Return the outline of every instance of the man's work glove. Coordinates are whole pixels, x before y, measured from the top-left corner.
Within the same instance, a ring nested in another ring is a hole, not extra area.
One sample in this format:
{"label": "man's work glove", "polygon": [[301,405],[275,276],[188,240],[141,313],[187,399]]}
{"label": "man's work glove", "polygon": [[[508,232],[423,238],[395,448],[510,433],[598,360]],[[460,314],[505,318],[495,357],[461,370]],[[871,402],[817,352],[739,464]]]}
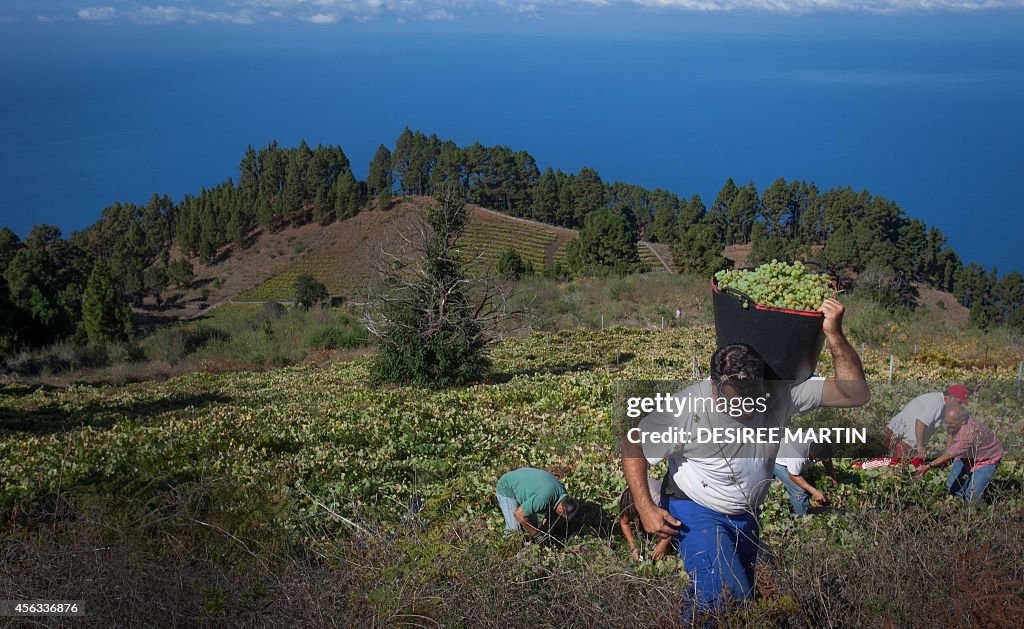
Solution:
{"label": "man's work glove", "polygon": [[532,539],[533,543],[540,546],[544,546],[548,543],[549,537],[544,531],[538,531],[532,535]]}

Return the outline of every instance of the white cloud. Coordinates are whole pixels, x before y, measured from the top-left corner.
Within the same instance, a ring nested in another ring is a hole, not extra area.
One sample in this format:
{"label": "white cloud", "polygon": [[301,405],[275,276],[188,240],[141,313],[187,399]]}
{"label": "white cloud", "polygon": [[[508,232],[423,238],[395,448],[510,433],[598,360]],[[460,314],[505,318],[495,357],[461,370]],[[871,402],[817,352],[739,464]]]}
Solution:
{"label": "white cloud", "polygon": [[1001,8],[1024,8],[1024,0],[629,0],[633,3],[647,8],[698,12],[753,11],[798,15],[811,13],[834,12],[889,14],[897,13],[951,11],[971,11]]}
{"label": "white cloud", "polygon": [[600,12],[607,7],[645,11],[691,13],[758,12],[792,15],[816,13],[853,13],[884,14],[943,12],[974,12],[996,9],[1024,9],[1024,0],[163,0],[161,4],[145,4],[146,0],[109,0],[114,6],[83,7],[73,14],[33,16],[38,21],[57,21],[76,18],[90,22],[121,20],[142,24],[209,23],[253,24],[258,22],[299,21],[317,25],[389,19],[397,21],[453,21],[468,13],[483,15],[489,10],[513,17],[537,18],[563,10]]}
{"label": "white cloud", "polygon": [[107,6],[102,7],[88,7],[80,9],[76,14],[80,19],[86,21],[105,21],[113,19],[117,13],[114,7]]}
{"label": "white cloud", "polygon": [[323,25],[334,24],[338,22],[338,15],[320,13],[301,18],[304,21],[314,24]]}
{"label": "white cloud", "polygon": [[444,9],[439,9],[429,13],[424,16],[427,21],[455,21],[455,16]]}
{"label": "white cloud", "polygon": [[187,12],[182,7],[168,6],[154,6],[156,7],[143,6],[134,17],[135,21],[153,23],[168,23],[181,21],[186,19]]}

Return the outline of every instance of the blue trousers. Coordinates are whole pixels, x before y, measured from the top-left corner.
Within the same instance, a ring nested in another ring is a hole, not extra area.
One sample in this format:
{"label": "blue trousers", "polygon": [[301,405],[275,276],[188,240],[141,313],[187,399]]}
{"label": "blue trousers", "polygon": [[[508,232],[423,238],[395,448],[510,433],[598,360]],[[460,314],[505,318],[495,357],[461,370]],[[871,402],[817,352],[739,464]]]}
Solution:
{"label": "blue trousers", "polygon": [[987,486],[994,475],[1001,461],[968,470],[963,458],[954,461],[947,480],[947,486],[949,493],[965,500],[973,502],[978,502],[982,500],[983,494]]}
{"label": "blue trousers", "polygon": [[809,505],[809,494],[802,488],[797,485],[791,478],[788,469],[784,466],[776,464],[774,470],[775,477],[782,482],[787,491],[794,514],[798,516],[803,516],[808,513]]}
{"label": "blue trousers", "polygon": [[725,515],[688,500],[669,500],[668,511],[682,523],[679,534],[679,551],[685,567],[691,578],[691,601],[684,601],[684,608],[694,604],[701,610],[712,611],[720,606],[725,590],[734,598],[747,599],[754,597],[755,565],[760,546],[758,520],[753,514]]}

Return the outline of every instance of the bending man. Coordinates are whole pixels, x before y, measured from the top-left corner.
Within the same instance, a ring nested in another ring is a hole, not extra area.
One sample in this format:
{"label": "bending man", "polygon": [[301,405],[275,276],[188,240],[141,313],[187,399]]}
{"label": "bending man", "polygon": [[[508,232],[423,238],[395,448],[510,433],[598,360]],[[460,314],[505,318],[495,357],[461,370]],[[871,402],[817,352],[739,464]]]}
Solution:
{"label": "bending man", "polygon": [[926,463],[918,468],[918,474],[922,475],[931,469],[941,467],[952,460],[953,465],[947,480],[947,487],[950,493],[962,499],[973,502],[981,501],[985,490],[1000,464],[1004,451],[1000,442],[991,429],[981,421],[975,419],[962,407],[955,405],[948,407],[944,414],[947,436],[947,451],[930,463]]}
{"label": "bending man", "polygon": [[955,384],[947,388],[945,392],[932,392],[923,394],[913,399],[890,421],[886,430],[887,447],[893,464],[914,458],[916,464],[926,459],[926,447],[932,435],[942,424],[944,410],[952,403],[967,405],[970,392],[967,388],[959,384]]}
{"label": "bending man", "polygon": [[538,544],[546,541],[547,536],[540,528],[538,516],[544,515],[549,526],[553,513],[571,520],[578,511],[578,502],[568,494],[560,481],[550,473],[536,468],[524,467],[506,473],[499,480],[496,490],[497,499],[506,522],[505,534],[525,529]]}

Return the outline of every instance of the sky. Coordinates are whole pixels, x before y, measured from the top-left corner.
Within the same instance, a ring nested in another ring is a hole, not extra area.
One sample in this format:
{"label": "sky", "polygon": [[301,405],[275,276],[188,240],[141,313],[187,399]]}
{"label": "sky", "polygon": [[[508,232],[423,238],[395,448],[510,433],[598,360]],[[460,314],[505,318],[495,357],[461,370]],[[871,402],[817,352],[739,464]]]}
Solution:
{"label": "sky", "polygon": [[541,165],[572,171],[591,165],[606,179],[664,188],[710,202],[727,176],[765,188],[778,176],[867,189],[897,201],[910,214],[940,227],[963,258],[1003,269],[1024,268],[1015,235],[1024,232],[1024,213],[1017,210],[1016,188],[1024,172],[1024,122],[1024,1],[636,0],[489,2],[474,0],[362,0],[48,1],[6,0],[0,6],[0,190],[0,222],[24,235],[35,222],[55,223],[67,232],[89,225],[113,201],[145,202],[154,191],[178,198],[237,175],[237,162],[248,144],[340,143],[360,177],[378,143],[391,144],[405,125],[465,144],[478,140],[530,151]]}

